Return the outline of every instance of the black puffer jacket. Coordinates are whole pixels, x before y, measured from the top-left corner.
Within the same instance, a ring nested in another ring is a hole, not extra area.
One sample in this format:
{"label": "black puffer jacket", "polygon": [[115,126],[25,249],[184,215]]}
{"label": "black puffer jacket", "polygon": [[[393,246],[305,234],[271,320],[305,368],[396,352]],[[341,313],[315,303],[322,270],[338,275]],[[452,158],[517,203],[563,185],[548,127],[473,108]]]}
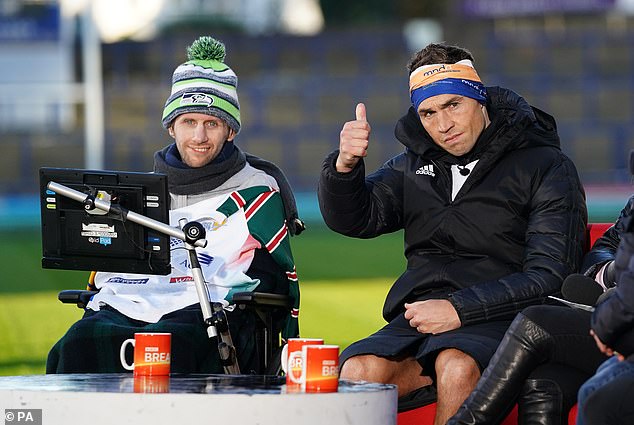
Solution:
{"label": "black puffer jacket", "polygon": [[[591,327],[602,341],[609,347],[628,357],[629,360],[634,361],[634,218],[633,214],[634,206],[634,197],[631,197],[615,225],[607,231],[603,238],[597,241],[589,255],[595,252],[603,255],[598,260],[609,257],[609,245],[620,241],[615,257],[616,277],[616,289],[606,300],[598,305],[592,316]],[[602,245],[597,246],[601,242],[608,247],[602,250]]]}
{"label": "black puffer jacket", "polygon": [[[579,268],[587,218],[585,196],[574,165],[560,150],[554,118],[529,105],[523,98],[508,90],[495,87],[487,89],[491,100],[487,106],[492,122],[482,134],[467,158],[455,158],[437,146],[423,128],[413,107],[396,125],[395,135],[407,149],[366,178],[362,160],[350,174],[338,173],[334,166],[338,151],[333,152],[325,160],[319,183],[319,201],[322,214],[329,228],[346,235],[365,239],[404,228],[407,269],[392,286],[384,305],[383,314],[388,321],[404,311],[403,303],[430,298],[448,298],[457,310],[463,325],[498,319],[509,319],[528,305],[539,302],[547,295],[558,291],[564,278]],[[451,163],[480,159],[455,199],[451,200]],[[379,252],[373,261],[381,261]]]}
{"label": "black puffer jacket", "polygon": [[615,224],[608,229],[593,245],[588,253],[584,256],[581,269],[587,275],[594,278],[596,274],[601,268],[606,263],[615,259],[615,254],[620,242],[622,234],[626,232],[628,226],[634,215],[634,196],[631,196],[622,210]]}

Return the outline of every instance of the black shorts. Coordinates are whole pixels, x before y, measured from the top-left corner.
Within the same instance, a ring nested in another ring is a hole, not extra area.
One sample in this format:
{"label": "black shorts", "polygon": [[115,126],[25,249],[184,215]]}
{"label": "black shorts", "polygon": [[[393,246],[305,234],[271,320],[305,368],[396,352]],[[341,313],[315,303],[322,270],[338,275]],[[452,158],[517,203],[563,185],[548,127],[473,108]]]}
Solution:
{"label": "black shorts", "polygon": [[342,352],[340,360],[341,365],[348,359],[355,356],[368,354],[388,358],[394,358],[415,357],[423,368],[425,374],[435,378],[435,370],[434,366],[436,357],[440,351],[451,348],[458,349],[473,358],[477,363],[481,372],[485,369],[512,321],[496,321],[462,327],[445,333],[434,335],[420,333],[409,325],[409,321],[401,313],[383,328],[366,338],[352,344]]}

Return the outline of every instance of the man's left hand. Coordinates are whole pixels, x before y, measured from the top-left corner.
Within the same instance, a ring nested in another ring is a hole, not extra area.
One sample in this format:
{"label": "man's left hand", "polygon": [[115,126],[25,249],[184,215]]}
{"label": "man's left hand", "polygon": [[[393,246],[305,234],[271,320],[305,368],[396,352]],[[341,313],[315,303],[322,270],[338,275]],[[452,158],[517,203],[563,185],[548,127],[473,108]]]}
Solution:
{"label": "man's left hand", "polygon": [[421,333],[438,334],[459,328],[461,323],[457,312],[451,303],[447,300],[427,300],[410,303],[406,303],[404,316],[409,322],[410,326],[417,329],[417,331]]}

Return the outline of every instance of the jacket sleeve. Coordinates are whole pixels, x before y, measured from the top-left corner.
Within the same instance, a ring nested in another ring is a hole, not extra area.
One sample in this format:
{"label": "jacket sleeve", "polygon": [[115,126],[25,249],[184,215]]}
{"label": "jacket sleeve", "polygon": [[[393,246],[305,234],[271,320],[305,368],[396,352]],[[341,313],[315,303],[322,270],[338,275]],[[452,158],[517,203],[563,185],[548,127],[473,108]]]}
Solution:
{"label": "jacket sleeve", "polygon": [[634,302],[634,235],[631,231],[621,234],[621,242],[617,251],[615,262],[617,280],[618,284],[612,295],[597,306],[591,320],[591,327],[603,343],[626,356],[634,353]]}
{"label": "jacket sleeve", "polygon": [[564,278],[579,269],[584,244],[587,221],[587,213],[584,193],[575,168],[570,160],[561,154],[560,160],[556,162],[543,174],[541,179],[533,184],[533,190],[526,232],[524,257],[522,271],[492,280],[484,281],[452,293],[449,298],[456,309],[463,325],[478,323],[486,321],[511,319],[517,313],[527,306],[542,302],[546,296],[559,291]]}
{"label": "jacket sleeve", "polygon": [[334,151],[325,158],[320,176],[318,190],[318,195],[320,210],[326,224],[333,230],[344,235],[361,238],[369,238],[402,229],[402,169],[402,156],[398,156],[385,164],[377,171],[365,178],[365,166],[362,159],[350,173],[339,173],[334,166],[339,151]]}
{"label": "jacket sleeve", "polygon": [[584,257],[581,271],[589,276],[594,277],[599,269],[606,263],[615,259],[615,254],[620,242],[620,236],[625,230],[631,218],[634,207],[634,196],[628,200],[628,202],[622,210],[615,224],[606,231],[594,244],[591,249]]}

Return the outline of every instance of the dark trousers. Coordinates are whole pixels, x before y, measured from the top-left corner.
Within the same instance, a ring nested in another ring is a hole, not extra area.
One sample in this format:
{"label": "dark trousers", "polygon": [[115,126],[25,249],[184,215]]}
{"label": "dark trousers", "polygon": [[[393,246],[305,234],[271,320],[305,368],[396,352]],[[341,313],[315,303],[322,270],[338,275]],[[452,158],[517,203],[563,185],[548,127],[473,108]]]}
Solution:
{"label": "dark trousers", "polygon": [[612,357],[601,365],[594,376],[583,385],[579,392],[579,411],[577,419],[577,425],[627,425],[634,424],[634,362],[626,360],[620,362],[617,357]]}
{"label": "dark trousers", "polygon": [[[98,311],[87,310],[83,318],[74,324],[49,352],[46,373],[110,373],[125,372],[119,358],[119,350],[124,340],[133,337],[135,332],[168,332],[172,334],[171,360],[171,373],[224,373],[218,351],[217,340],[208,337],[200,306],[194,305],[165,315],[156,323],[148,323],[132,319],[112,308],[107,306]],[[228,313],[228,320],[233,341],[236,347],[238,362],[244,374],[258,368],[254,336],[256,319],[253,313],[237,309]]]}
{"label": "dark trousers", "polygon": [[521,313],[526,317],[538,325],[550,335],[554,343],[548,362],[558,364],[576,369],[590,377],[598,367],[606,358],[598,349],[593,339],[590,335],[590,321],[591,313],[581,310],[574,309],[564,306],[541,305],[527,308]]}
{"label": "dark trousers", "polygon": [[527,379],[543,380],[547,379],[554,382],[561,392],[562,402],[566,411],[577,402],[577,392],[581,384],[587,379],[592,376],[598,367],[606,358],[598,349],[593,339],[590,335],[590,321],[591,313],[563,306],[549,306],[545,305],[529,307],[522,312],[529,319],[544,329],[553,338],[552,351],[549,355],[547,361],[533,370]]}

